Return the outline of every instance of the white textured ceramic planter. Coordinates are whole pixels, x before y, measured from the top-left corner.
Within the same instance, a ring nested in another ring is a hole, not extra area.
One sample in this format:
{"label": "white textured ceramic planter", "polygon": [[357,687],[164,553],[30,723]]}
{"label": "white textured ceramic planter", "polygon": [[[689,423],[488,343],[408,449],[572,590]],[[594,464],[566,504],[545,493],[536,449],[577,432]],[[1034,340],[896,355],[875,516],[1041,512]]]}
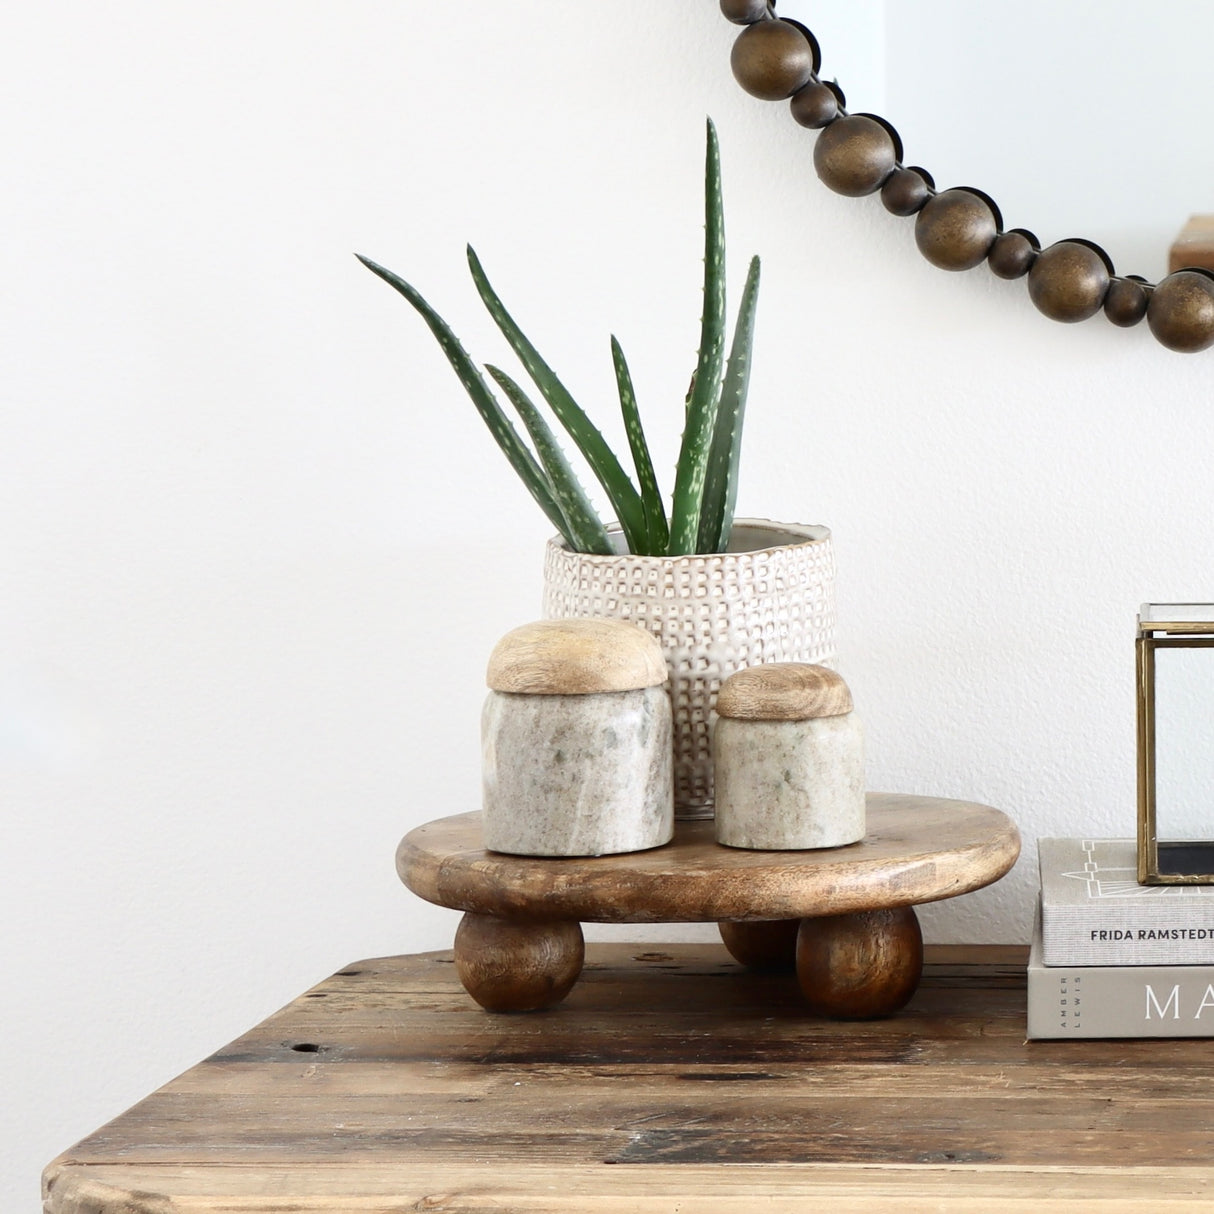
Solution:
{"label": "white textured ceramic planter", "polygon": [[573,553],[558,538],[548,542],[545,559],[543,612],[546,618],[599,617],[629,620],[646,627],[661,643],[669,671],[674,724],[675,813],[679,818],[710,818],[713,808],[713,770],[710,736],[716,694],[722,681],[737,669],[770,662],[799,662],[830,666],[835,656],[834,556],[828,527],[781,524],[764,520],[736,519],[729,553],[654,558],[623,553],[612,556]]}

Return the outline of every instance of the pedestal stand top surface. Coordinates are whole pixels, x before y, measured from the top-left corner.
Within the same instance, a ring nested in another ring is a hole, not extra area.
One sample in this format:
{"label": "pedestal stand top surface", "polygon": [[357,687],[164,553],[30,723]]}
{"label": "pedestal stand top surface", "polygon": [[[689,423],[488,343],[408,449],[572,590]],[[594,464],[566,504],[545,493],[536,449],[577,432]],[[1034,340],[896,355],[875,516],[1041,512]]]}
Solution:
{"label": "pedestal stand top surface", "polygon": [[532,858],[489,852],[482,845],[479,812],[435,820],[408,833],[397,850],[397,869],[404,884],[425,900],[457,910],[515,918],[576,919],[587,922],[707,922],[788,919],[913,905],[957,896],[995,882],[1014,865],[1020,850],[1016,825],[1000,810],[970,802],[904,794],[868,793],[866,839],[846,847],[816,851],[748,851],[717,845],[711,821],[680,822],[672,843],[649,851],[590,858]]}

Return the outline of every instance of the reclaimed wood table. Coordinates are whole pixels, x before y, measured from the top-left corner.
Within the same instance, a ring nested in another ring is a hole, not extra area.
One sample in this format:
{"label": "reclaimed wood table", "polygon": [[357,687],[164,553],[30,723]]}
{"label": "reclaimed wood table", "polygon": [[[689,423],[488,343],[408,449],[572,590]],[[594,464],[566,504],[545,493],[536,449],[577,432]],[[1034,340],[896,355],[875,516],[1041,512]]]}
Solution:
{"label": "reclaimed wood table", "polygon": [[1024,948],[928,947],[923,982],[906,1009],[890,1019],[846,1023],[809,1017],[790,974],[746,972],[719,946],[589,945],[583,978],[562,1005],[536,1015],[489,1015],[466,998],[448,952],[353,963],[63,1154],[44,1171],[45,1214],[401,1214],[405,1211],[632,1214],[731,1214],[758,1209],[774,1214],[907,1212],[1060,1214],[1214,1209],[1214,1040],[1025,1041]]}
{"label": "reclaimed wood table", "polygon": [[970,802],[902,794],[870,793],[867,799],[867,835],[861,842],[838,848],[807,851],[744,851],[716,844],[712,821],[680,822],[672,843],[648,851],[588,858],[543,858],[507,855],[484,850],[480,813],[469,813],[436,820],[408,833],[397,848],[397,869],[406,886],[425,900],[465,912],[453,943],[456,968],[470,996],[490,1011],[541,1010],[566,997],[581,972],[584,949],[581,923],[713,922],[736,959],[755,968],[795,966],[805,998],[817,1013],[843,1020],[891,1015],[912,997],[922,972],[922,939],[914,905],[961,895],[996,881],[1014,865],[1020,850],[1018,829],[1002,811]]}

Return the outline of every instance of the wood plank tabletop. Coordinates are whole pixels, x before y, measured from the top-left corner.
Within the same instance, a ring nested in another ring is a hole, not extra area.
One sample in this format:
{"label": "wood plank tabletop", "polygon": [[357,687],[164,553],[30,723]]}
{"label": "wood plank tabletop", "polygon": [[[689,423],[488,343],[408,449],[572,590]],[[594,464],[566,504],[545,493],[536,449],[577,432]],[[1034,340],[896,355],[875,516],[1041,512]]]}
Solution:
{"label": "wood plank tabletop", "polygon": [[460,987],[448,952],[353,963],[62,1155],[45,1169],[44,1195],[47,1214],[244,1214],[295,1211],[596,1211],[907,1211],[1163,1211],[1214,1207],[1214,1040],[1025,1041],[1023,948],[930,948],[923,984],[905,1011],[883,1022],[841,1023],[809,1018],[792,975],[748,973],[717,946],[590,945],[584,977],[563,1005],[543,1013],[497,1016],[477,1008]]}

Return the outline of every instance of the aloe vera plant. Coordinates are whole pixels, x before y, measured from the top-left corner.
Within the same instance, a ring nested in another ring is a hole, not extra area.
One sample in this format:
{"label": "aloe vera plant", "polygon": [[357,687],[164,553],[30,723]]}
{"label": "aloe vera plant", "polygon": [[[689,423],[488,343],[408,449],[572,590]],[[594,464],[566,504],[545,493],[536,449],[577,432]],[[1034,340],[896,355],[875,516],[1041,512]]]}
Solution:
{"label": "aloe vera plant", "polygon": [[[619,342],[612,336],[611,351],[620,406],[636,478],[634,482],[600,432],[518,326],[491,285],[474,250],[467,248],[468,263],[478,294],[550,412],[575,445],[605,493],[629,551],[646,555],[679,555],[723,551],[728,544],[736,499],[741,436],[749,379],[759,279],[759,258],[751,258],[729,352],[726,358],[724,231],[719,150],[715,126],[708,120],[705,175],[705,255],[700,347],[689,396],[669,515],[665,511],[626,360]],[[529,491],[572,550],[608,554],[614,551],[608,526],[600,519],[539,406],[513,377],[491,364],[484,369],[523,424],[532,446],[524,441],[483,374],[447,324],[414,287],[393,272],[360,255],[359,260],[401,294],[424,319],[490,431]]]}

